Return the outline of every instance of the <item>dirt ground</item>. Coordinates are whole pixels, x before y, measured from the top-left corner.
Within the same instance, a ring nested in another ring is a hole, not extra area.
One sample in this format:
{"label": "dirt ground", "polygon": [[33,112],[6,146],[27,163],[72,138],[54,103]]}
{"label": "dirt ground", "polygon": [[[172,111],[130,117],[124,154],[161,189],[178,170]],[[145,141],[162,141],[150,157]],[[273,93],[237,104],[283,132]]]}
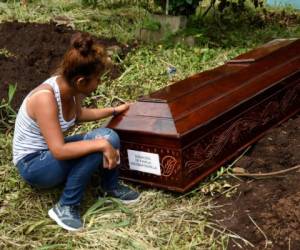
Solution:
{"label": "dirt ground", "polygon": [[[285,250],[289,249],[294,250],[300,250],[300,170],[296,170],[291,172],[267,178],[259,179],[240,177],[240,179],[233,178],[229,178],[228,181],[232,185],[238,185],[237,191],[232,197],[228,198],[222,196],[215,200],[216,204],[222,207],[215,210],[213,219],[226,228],[234,232],[252,243],[255,247],[247,246],[237,239],[235,243],[232,239],[229,244],[229,249],[269,249],[275,250],[280,249]],[[280,126],[271,130],[252,148],[251,152],[244,156],[236,163],[236,167],[244,168],[248,173],[264,173],[277,171],[286,169],[300,164],[300,115],[284,123]],[[242,248],[239,247],[236,243],[241,244]]]}
{"label": "dirt ground", "polygon": [[[243,177],[239,179],[229,178],[228,181],[233,185],[238,185],[237,191],[229,198],[222,196],[215,200],[216,204],[222,207],[216,210],[212,219],[252,243],[255,247],[247,246],[239,240],[229,242],[229,249],[264,249],[267,240],[267,249],[300,249],[300,189],[300,171],[295,171],[284,175],[257,180]],[[13,107],[17,109],[28,91],[49,77],[49,73],[54,70],[69,44],[70,37],[75,31],[62,27],[58,27],[54,24],[33,24],[13,22],[0,24],[0,49],[6,48],[13,56],[0,55],[0,100],[7,97],[8,83],[18,84],[17,91],[14,98]],[[250,172],[270,172],[285,169],[300,164],[300,115],[286,122],[279,127],[272,130],[252,148],[250,153],[237,162],[236,166],[243,168]],[[119,43],[114,39],[96,39],[106,46],[119,46],[125,55],[129,48]],[[113,79],[120,74],[120,70],[116,65],[110,74]],[[238,247],[237,243],[241,244],[242,248]]]}
{"label": "dirt ground", "polygon": [[[13,55],[8,57],[0,54],[0,101],[4,97],[7,101],[8,84],[17,84],[17,91],[14,97],[12,105],[17,110],[26,94],[33,88],[48,78],[50,73],[54,72],[69,44],[70,38],[75,31],[63,26],[56,26],[54,23],[50,24],[36,24],[12,22],[10,23],[4,23],[0,24],[0,51],[4,49],[8,50]],[[96,38],[97,42],[107,47],[117,47],[121,48],[121,54],[125,54],[129,51],[130,47],[120,44],[114,39]],[[121,70],[115,65],[110,72],[110,78],[115,78],[119,76]]]}

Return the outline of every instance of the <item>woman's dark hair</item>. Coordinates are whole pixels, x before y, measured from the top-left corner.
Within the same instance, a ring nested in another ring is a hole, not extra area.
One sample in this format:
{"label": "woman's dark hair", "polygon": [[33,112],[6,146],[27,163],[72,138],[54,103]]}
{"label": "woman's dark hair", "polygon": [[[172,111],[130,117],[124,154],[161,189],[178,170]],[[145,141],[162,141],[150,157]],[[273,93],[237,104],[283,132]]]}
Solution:
{"label": "woman's dark hair", "polygon": [[104,47],[100,45],[95,43],[94,39],[87,33],[77,33],[72,36],[71,41],[71,46],[65,54],[56,72],[56,73],[62,75],[72,86],[76,77],[81,77],[88,78],[95,75],[103,74],[106,68],[109,66],[110,62],[109,58]]}

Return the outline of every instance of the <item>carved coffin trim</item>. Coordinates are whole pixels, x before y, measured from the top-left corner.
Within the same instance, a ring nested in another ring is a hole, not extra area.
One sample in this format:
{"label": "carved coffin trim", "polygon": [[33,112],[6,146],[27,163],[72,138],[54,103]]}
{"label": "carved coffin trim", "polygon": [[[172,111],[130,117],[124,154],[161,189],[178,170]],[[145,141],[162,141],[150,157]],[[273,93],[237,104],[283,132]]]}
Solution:
{"label": "carved coffin trim", "polygon": [[192,146],[183,151],[184,172],[186,176],[191,175],[196,171],[202,168],[209,161],[220,156],[224,150],[225,147],[238,148],[243,141],[243,138],[249,137],[254,130],[265,129],[263,128],[285,116],[291,106],[299,103],[300,82],[297,82],[293,88],[286,90],[284,94],[281,91],[270,99],[263,102],[256,106],[248,112],[247,112],[240,117],[230,126],[226,128],[227,124],[223,126],[218,130],[213,132],[214,136],[208,135],[199,142],[196,143]]}
{"label": "carved coffin trim", "polygon": [[[121,178],[153,186],[181,192],[185,192],[229,160],[236,156],[244,149],[262,137],[266,131],[296,114],[300,111],[300,38],[295,41],[281,40],[237,57],[232,61],[214,69],[194,75],[149,95],[150,97],[139,101],[126,112],[114,118],[108,126],[117,130],[120,136],[122,145],[121,152],[122,159]],[[127,149],[159,154],[161,175],[146,173],[130,169],[128,160]]]}

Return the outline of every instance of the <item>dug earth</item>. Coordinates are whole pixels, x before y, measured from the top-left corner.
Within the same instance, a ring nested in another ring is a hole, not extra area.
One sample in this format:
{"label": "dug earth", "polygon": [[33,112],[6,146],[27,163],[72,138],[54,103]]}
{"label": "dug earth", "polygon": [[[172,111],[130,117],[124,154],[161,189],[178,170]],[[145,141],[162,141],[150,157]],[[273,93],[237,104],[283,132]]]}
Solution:
{"label": "dug earth", "polygon": [[[226,179],[232,186],[236,186],[236,191],[229,197],[221,196],[214,199],[214,203],[221,207],[215,210],[211,220],[215,221],[228,230],[232,231],[249,242],[247,245],[243,240],[230,239],[228,249],[270,249],[274,250],[283,249],[299,250],[300,244],[300,171],[296,171],[261,179],[247,178],[243,177]],[[53,24],[36,24],[12,22],[0,24],[0,50],[6,49],[9,53],[0,53],[0,99],[7,98],[8,84],[17,84],[17,88],[12,105],[17,110],[25,95],[32,89],[46,79],[55,68],[69,44],[70,37],[75,31],[63,26],[57,26]],[[280,126],[271,130],[258,142],[253,146],[248,154],[244,156],[236,163],[236,167],[240,167],[251,173],[272,172],[289,168],[300,164],[300,116],[296,116],[284,123]],[[118,46],[122,49],[121,53],[125,55],[128,47],[124,46],[114,39],[98,38],[98,41],[106,46]],[[115,65],[110,72],[111,79],[120,76],[120,69]]]}
{"label": "dug earth", "polygon": [[[260,178],[238,177],[240,178],[228,178],[228,182],[233,186],[237,185],[237,189],[235,193],[228,198],[221,196],[215,199],[215,203],[221,207],[215,210],[212,219],[225,228],[235,233],[250,242],[254,247],[240,240],[234,239],[230,240],[228,249],[261,249],[284,250],[288,249],[295,250],[300,249],[300,169],[282,174]],[[283,170],[300,165],[300,115],[284,123],[280,126],[269,131],[257,144],[252,147],[251,151],[248,155],[244,156],[236,163],[236,167],[243,168],[246,172],[253,173],[269,173]]]}

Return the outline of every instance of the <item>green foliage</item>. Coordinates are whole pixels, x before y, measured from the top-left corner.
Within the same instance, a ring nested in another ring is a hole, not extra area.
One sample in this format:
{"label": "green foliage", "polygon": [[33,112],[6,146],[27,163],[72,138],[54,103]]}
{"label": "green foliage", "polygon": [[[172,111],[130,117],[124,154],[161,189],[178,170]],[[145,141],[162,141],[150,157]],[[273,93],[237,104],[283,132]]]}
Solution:
{"label": "green foliage", "polygon": [[[100,200],[95,203],[95,189],[89,185],[82,207],[86,229],[78,234],[67,233],[54,224],[47,216],[47,211],[57,200],[61,192],[61,188],[44,191],[33,189],[21,179],[16,169],[11,163],[12,133],[0,134],[0,236],[0,249],[160,249],[227,249],[228,237],[241,238],[208,221],[213,207],[210,199],[212,195],[229,194],[235,190],[235,186],[229,186],[223,177],[230,173],[227,167],[223,167],[192,191],[184,195],[178,195],[147,188],[143,190],[142,199],[137,205],[130,206],[128,210],[116,203],[107,204]],[[115,81],[103,76],[103,82],[92,97],[88,101],[95,101],[98,107],[109,106],[115,100],[136,100],[138,96],[147,94],[193,74],[214,68],[222,64],[227,60],[275,38],[284,37],[300,37],[300,25],[280,24],[282,17],[281,13],[274,22],[274,15],[259,17],[262,13],[246,12],[238,16],[227,7],[223,12],[210,13],[204,18],[195,17],[189,24],[189,29],[185,32],[198,38],[198,44],[194,48],[173,43],[152,45],[140,45],[124,57],[114,54],[112,60],[122,68],[122,74]],[[0,9],[0,21],[16,19],[22,21],[47,22],[56,15],[65,15],[72,19],[77,29],[90,32],[98,36],[113,37],[122,42],[127,42],[134,39],[134,30],[141,22],[146,13],[135,6],[112,8],[106,3],[114,1],[98,1],[97,8],[82,8],[82,0],[74,1],[37,1],[36,5],[30,3],[26,9],[17,5],[10,5],[6,8]],[[76,127],[76,133],[99,127],[99,122]],[[177,68],[174,78],[169,78],[166,70],[169,65]],[[250,23],[259,18],[265,22],[262,26]],[[8,101],[13,99],[13,87],[11,87],[10,96],[4,105],[8,107]],[[122,3],[116,0],[115,3]]]}
{"label": "green foliage", "polygon": [[15,57],[15,55],[6,49],[5,48],[1,48],[0,51],[0,57],[1,55],[8,58],[9,57]]}
{"label": "green foliage", "polygon": [[76,30],[83,30],[97,36],[101,35],[108,38],[115,37],[122,43],[126,43],[135,38],[135,32],[137,28],[143,20],[148,14],[145,10],[139,7],[139,5],[129,5],[113,8],[112,5],[112,1],[98,1],[97,8],[89,8],[89,6],[83,8],[81,0],[59,1],[61,0],[40,0],[35,3],[29,3],[26,7],[14,2],[4,3],[0,3],[0,22],[11,21],[17,20],[21,22],[30,22],[47,23],[59,16],[67,17],[70,21],[70,26],[75,27]]}
{"label": "green foliage", "polygon": [[84,6],[91,6],[94,8],[98,7],[101,8],[111,8],[109,9],[121,8],[127,6],[138,6],[147,9],[152,9],[154,4],[150,3],[152,2],[148,0],[106,0],[102,1],[94,0],[81,0],[81,4]]}
{"label": "green foliage", "polygon": [[14,124],[16,113],[12,107],[11,108],[11,103],[16,91],[17,86],[15,85],[9,84],[8,95],[8,100],[6,100],[2,99],[0,105],[0,132],[4,130],[10,130]]}
{"label": "green foliage", "polygon": [[160,30],[161,26],[161,24],[157,21],[154,20],[150,18],[145,18],[141,24],[141,28],[144,28],[148,30],[156,31]]}
{"label": "green foliage", "polygon": [[194,14],[199,4],[202,0],[169,0],[169,5],[167,6],[167,1],[165,0],[155,0],[155,3],[163,8],[164,11],[167,7],[168,8],[168,13],[172,15],[184,15],[188,16],[189,15]]}
{"label": "green foliage", "polygon": [[96,7],[98,2],[98,0],[81,0],[82,4],[86,6],[91,6]]}
{"label": "green foliage", "polygon": [[[167,1],[165,0],[155,0],[155,3],[160,6],[163,10],[167,10],[168,13],[172,15],[183,15],[188,16],[194,14],[195,14],[197,7],[205,0],[169,0],[169,4],[167,6]],[[210,0],[210,3],[207,12],[213,7],[217,6],[217,9],[221,12],[223,12],[226,8],[230,8],[234,10],[235,12],[240,13],[246,10],[246,6],[249,1],[252,2],[252,3],[255,8],[260,7],[262,7],[264,3],[264,0],[218,0],[220,1],[214,0]]]}
{"label": "green foliage", "polygon": [[[230,8],[235,12],[242,12],[246,10],[246,5],[248,1],[249,0],[219,0],[218,6],[218,10],[221,12],[223,12],[225,8]],[[264,3],[264,0],[250,0],[254,6],[255,8],[260,7],[262,7]],[[211,0],[211,2],[216,2],[215,0]]]}
{"label": "green foliage", "polygon": [[[1,154],[0,161],[0,166],[7,164],[9,164],[12,159],[12,134],[7,134],[5,135],[0,133],[0,156]],[[0,191],[0,197],[1,195],[1,189]],[[0,170],[0,174],[1,176],[1,172]],[[1,188],[1,183],[0,186]]]}

